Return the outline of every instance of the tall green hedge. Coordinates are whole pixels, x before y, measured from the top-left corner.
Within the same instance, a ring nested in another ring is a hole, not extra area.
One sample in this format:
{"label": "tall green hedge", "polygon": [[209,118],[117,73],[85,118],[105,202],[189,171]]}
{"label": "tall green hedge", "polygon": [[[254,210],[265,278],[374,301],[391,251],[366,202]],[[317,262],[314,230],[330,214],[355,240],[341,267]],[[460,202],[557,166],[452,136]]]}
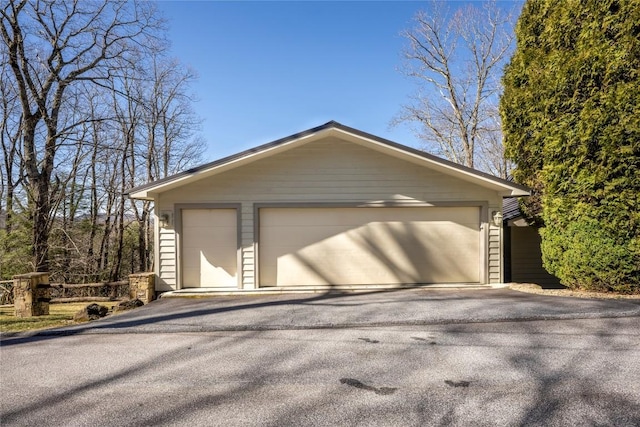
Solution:
{"label": "tall green hedge", "polygon": [[536,194],[522,206],[530,217],[542,224],[542,250],[544,266],[570,287],[640,292],[640,0],[529,0],[524,6],[516,28],[517,48],[503,78],[504,92],[500,105],[504,128],[506,153],[516,164],[514,179],[537,190]]}

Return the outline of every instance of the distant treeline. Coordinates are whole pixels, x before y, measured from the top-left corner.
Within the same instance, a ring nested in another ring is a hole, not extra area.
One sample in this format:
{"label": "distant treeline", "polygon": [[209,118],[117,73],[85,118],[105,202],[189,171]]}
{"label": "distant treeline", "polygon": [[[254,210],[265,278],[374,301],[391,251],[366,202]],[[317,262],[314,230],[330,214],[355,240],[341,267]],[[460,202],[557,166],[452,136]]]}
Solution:
{"label": "distant treeline", "polygon": [[79,283],[120,280],[129,273],[152,269],[152,202],[130,200],[123,194],[132,187],[167,176],[200,161],[203,143],[196,138],[199,122],[193,111],[189,86],[195,77],[192,72],[165,55],[164,29],[152,3],[117,1],[68,3],[52,1],[7,2],[0,15],[0,163],[0,280],[31,271],[49,271],[53,282]]}

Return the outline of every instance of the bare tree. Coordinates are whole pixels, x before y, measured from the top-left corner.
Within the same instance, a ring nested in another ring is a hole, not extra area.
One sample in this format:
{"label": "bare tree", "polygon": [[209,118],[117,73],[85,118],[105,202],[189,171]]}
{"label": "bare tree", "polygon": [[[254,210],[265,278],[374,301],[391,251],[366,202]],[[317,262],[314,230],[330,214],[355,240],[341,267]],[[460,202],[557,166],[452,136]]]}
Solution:
{"label": "bare tree", "polygon": [[140,128],[142,105],[139,101],[142,97],[140,80],[135,73],[124,72],[117,82],[117,90],[111,90],[113,96],[112,107],[115,113],[114,122],[114,135],[113,140],[122,154],[118,159],[119,164],[117,208],[115,219],[116,244],[115,249],[115,259],[111,266],[110,278],[115,281],[120,276],[122,267],[125,247],[125,233],[128,222],[126,217],[127,211],[127,200],[124,194],[127,189],[134,186],[138,158],[136,154],[136,148],[139,144],[140,136]]}
{"label": "bare tree", "polygon": [[[10,277],[14,274],[21,272],[29,263],[24,261],[29,251],[25,251],[25,237],[28,231],[28,226],[22,219],[22,215],[24,203],[21,199],[24,193],[22,189],[23,177],[23,165],[20,148],[21,126],[20,107],[17,94],[14,87],[11,83],[9,67],[1,67],[0,72],[0,277]],[[8,60],[8,51],[0,43],[0,63],[6,64]]]}
{"label": "bare tree", "polygon": [[[81,85],[103,85],[121,71],[123,62],[129,67],[135,67],[135,62],[129,61],[130,53],[147,45],[142,38],[153,35],[159,24],[150,2],[133,3],[126,1],[100,1],[16,0],[8,2],[0,8],[0,41],[8,51],[8,63],[21,107],[22,160],[26,174],[26,185],[33,228],[33,263],[36,271],[46,271],[48,267],[48,243],[54,205],[61,187],[53,173],[61,147],[60,138],[80,124],[76,121],[63,119]],[[81,122],[87,119],[74,115]]]}
{"label": "bare tree", "polygon": [[503,136],[501,128],[501,122],[499,117],[495,117],[485,123],[490,131],[484,132],[481,138],[478,138],[476,142],[476,151],[474,167],[481,170],[486,171],[504,179],[510,179],[512,170],[514,166],[513,162],[506,158],[505,153],[505,149],[503,143]]}
{"label": "bare tree", "polygon": [[508,166],[502,161],[500,120],[497,108],[502,70],[512,48],[514,19],[512,14],[504,11],[494,2],[483,3],[481,7],[467,5],[451,13],[443,9],[444,2],[433,1],[429,11],[419,11],[415,17],[415,27],[402,33],[410,43],[404,53],[405,63],[404,73],[418,81],[418,91],[412,98],[412,103],[404,107],[396,122],[407,121],[419,124],[418,134],[426,144],[425,148],[458,163],[471,167],[478,165],[495,174],[506,177],[508,173]]}
{"label": "bare tree", "polygon": [[[194,72],[184,67],[175,59],[171,60],[160,55],[151,55],[146,68],[149,74],[146,80],[147,84],[143,85],[139,101],[144,108],[142,115],[142,138],[146,141],[142,145],[140,164],[145,164],[146,176],[133,176],[132,186],[162,178],[179,171],[199,161],[203,151],[203,142],[193,136],[201,123],[192,110],[192,99],[189,95],[189,86],[195,79]],[[132,205],[138,225],[138,252],[139,268],[142,272],[151,267],[151,239],[152,229],[150,220],[152,205],[147,201],[133,201]]]}
{"label": "bare tree", "polygon": [[[14,195],[20,179],[20,168],[19,149],[20,127],[19,118],[15,117],[18,110],[17,96],[9,82],[6,68],[0,69],[0,141],[2,165],[0,172],[0,214],[4,212],[5,218],[4,230],[7,234],[11,234],[13,212],[14,208]],[[6,55],[1,55],[3,62],[5,61]]]}

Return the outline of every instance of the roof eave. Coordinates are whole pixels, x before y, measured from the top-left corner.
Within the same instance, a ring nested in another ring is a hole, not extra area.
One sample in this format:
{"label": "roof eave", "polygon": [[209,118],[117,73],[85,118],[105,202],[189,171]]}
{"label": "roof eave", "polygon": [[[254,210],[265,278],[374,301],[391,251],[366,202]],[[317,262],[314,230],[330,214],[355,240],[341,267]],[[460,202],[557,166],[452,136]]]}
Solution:
{"label": "roof eave", "polygon": [[528,196],[532,195],[530,191],[526,189],[516,188],[515,187],[509,191],[501,193],[502,198],[503,197],[519,197]]}
{"label": "roof eave", "polygon": [[[389,150],[397,152],[404,157],[409,156],[423,163],[427,163],[443,172],[459,177],[464,176],[469,180],[479,185],[491,187],[499,192],[501,196],[505,197],[516,196],[530,196],[530,190],[526,187],[495,176],[447,160],[419,150],[409,147],[354,129],[339,124],[338,130],[350,135],[366,140],[380,147],[385,151]],[[359,142],[355,139],[353,142]]]}
{"label": "roof eave", "polygon": [[274,151],[283,151],[321,137],[325,131],[332,128],[335,122],[329,122],[329,123],[271,142],[214,161],[162,179],[140,186],[131,189],[126,193],[130,198],[146,200],[153,200],[151,193],[160,193],[179,186],[185,181],[190,181],[200,174],[202,177],[209,176],[243,165],[268,156]]}
{"label": "roof eave", "polygon": [[426,163],[440,171],[495,190],[503,197],[520,196],[527,196],[531,193],[526,187],[449,161],[407,146],[331,121],[323,125],[223,158],[157,181],[130,189],[126,194],[132,199],[153,200],[157,194],[180,186],[192,180],[206,177],[250,163],[278,152],[285,151],[321,137],[327,132],[335,132],[344,136],[356,143],[362,143],[364,139],[386,153],[393,153],[397,156],[411,159],[415,162]]}
{"label": "roof eave", "polygon": [[131,190],[123,194],[131,199],[140,200],[151,201],[155,201],[155,197],[150,193],[146,191],[135,191]]}

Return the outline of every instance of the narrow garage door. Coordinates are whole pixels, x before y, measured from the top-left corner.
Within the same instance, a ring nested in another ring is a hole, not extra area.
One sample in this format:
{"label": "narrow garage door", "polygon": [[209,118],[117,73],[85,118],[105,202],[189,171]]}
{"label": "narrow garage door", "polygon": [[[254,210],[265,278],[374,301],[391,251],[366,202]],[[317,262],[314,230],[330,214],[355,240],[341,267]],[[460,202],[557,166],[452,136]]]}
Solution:
{"label": "narrow garage door", "polygon": [[479,207],[413,207],[405,208],[260,208],[259,264],[260,286],[347,285],[435,283],[477,283],[481,281],[481,241]]}
{"label": "narrow garage door", "polygon": [[182,284],[183,288],[196,287],[237,287],[237,263],[237,214],[235,209],[182,209],[181,257],[182,277]]}

